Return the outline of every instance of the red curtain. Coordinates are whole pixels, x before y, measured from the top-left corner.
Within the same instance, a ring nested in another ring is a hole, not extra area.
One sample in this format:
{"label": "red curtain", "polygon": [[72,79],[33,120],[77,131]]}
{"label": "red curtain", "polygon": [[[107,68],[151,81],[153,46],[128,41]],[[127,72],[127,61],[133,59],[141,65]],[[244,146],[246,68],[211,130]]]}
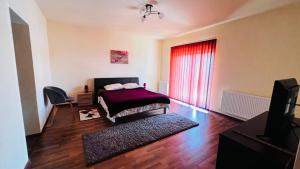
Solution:
{"label": "red curtain", "polygon": [[211,82],[212,78],[213,64],[215,55],[216,47],[216,39],[212,40],[190,44],[180,46],[172,47],[171,50],[170,75],[169,88],[169,96],[174,99],[202,108],[207,108],[209,98]]}

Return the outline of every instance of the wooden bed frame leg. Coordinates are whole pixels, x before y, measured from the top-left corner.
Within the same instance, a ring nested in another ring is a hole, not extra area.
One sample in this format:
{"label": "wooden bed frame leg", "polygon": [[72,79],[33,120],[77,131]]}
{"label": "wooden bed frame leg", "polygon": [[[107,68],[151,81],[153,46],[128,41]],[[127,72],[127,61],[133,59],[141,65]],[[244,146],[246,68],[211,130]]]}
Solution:
{"label": "wooden bed frame leg", "polygon": [[166,114],[166,108],[163,109],[164,114]]}

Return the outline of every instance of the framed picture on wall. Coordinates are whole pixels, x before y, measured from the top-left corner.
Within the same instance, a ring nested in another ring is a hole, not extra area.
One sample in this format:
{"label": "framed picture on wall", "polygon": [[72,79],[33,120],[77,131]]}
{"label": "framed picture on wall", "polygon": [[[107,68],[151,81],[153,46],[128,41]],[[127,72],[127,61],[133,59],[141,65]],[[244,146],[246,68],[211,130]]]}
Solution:
{"label": "framed picture on wall", "polygon": [[110,55],[111,53],[110,59],[111,57],[111,63],[114,64],[128,64],[128,51],[121,51],[115,50],[111,50]]}

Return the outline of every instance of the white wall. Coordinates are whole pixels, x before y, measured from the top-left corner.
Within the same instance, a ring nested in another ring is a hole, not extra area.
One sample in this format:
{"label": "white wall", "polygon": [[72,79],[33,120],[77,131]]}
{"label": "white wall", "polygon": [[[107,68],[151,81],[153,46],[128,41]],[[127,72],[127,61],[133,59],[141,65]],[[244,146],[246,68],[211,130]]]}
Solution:
{"label": "white wall", "polygon": [[30,33],[33,64],[34,69],[37,100],[38,110],[39,128],[34,131],[28,134],[34,134],[40,132],[42,129],[50,112],[50,104],[44,102],[43,87],[47,85],[52,85],[51,78],[50,66],[49,55],[48,43],[47,30],[47,23],[46,19],[42,13],[34,0],[5,0],[9,2],[10,8],[16,12],[29,26]]}
{"label": "white wall", "polygon": [[[159,41],[151,38],[124,32],[111,32],[111,31],[94,28],[83,27],[50,21],[48,23],[48,31],[50,51],[50,58],[53,84],[64,89],[70,94],[75,96],[78,91],[82,91],[84,85],[88,83],[89,87],[92,89],[93,87],[92,78],[110,77],[139,77],[141,84],[146,82],[151,90],[157,90],[158,84],[160,64],[160,45]],[[129,53],[129,64],[110,64],[110,50],[127,50]]]}
{"label": "white wall", "polygon": [[7,1],[0,1],[0,34],[1,40],[0,44],[1,48],[0,53],[1,59],[0,66],[0,70],[1,84],[0,89],[1,99],[0,110],[2,118],[0,118],[0,133],[1,137],[0,142],[0,169],[20,169],[24,167],[28,159],[27,154],[25,135],[22,114],[18,83],[16,65],[14,54],[13,42],[10,19],[9,12],[9,5]]}
{"label": "white wall", "polygon": [[214,66],[213,79],[209,109],[219,112],[221,103],[222,93],[225,90],[230,90],[248,93],[255,95],[271,97],[274,80],[292,77],[297,78],[300,84],[300,50],[299,46],[300,42],[300,3],[296,3],[291,5],[253,16],[211,27],[179,37],[164,40],[162,50],[162,67],[161,80],[169,80],[170,60],[170,47],[183,44],[196,42],[214,38],[218,39],[217,44],[217,48]]}
{"label": "white wall", "polygon": [[0,169],[20,169],[24,168],[28,159],[27,152],[24,128],[21,106],[15,58],[12,33],[9,12],[10,7],[29,24],[31,37],[32,49],[34,66],[37,96],[38,100],[40,126],[40,130],[48,114],[49,106],[44,106],[43,96],[41,92],[44,85],[51,82],[49,66],[47,36],[46,25],[46,21],[36,4],[34,0],[0,0],[0,35],[1,39],[0,44],[1,48],[0,53],[1,60],[0,65],[0,75],[1,79],[0,88],[0,93],[2,97],[0,99],[0,111],[2,118],[0,118],[0,133],[1,137],[0,142]]}

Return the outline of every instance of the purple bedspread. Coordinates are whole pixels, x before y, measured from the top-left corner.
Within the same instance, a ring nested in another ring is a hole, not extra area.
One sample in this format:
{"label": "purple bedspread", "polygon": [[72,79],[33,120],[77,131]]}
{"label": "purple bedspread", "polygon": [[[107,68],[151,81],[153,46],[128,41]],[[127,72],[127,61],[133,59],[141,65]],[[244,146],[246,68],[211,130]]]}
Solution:
{"label": "purple bedspread", "polygon": [[98,93],[103,99],[105,102],[108,108],[110,116],[113,116],[124,110],[128,109],[147,105],[157,103],[163,103],[170,104],[170,99],[166,96],[162,94],[157,93],[146,90],[143,88],[136,88],[134,89],[126,89],[110,91],[103,91],[103,90]]}

